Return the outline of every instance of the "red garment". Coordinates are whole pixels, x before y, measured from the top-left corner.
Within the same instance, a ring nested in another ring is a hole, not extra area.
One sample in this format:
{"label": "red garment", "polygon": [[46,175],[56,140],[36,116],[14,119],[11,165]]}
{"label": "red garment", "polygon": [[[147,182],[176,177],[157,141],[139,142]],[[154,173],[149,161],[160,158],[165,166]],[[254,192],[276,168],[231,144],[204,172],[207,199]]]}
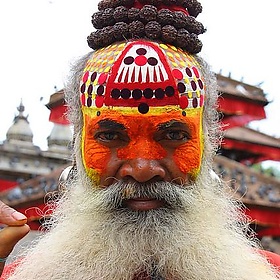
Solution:
{"label": "red garment", "polygon": [[267,258],[268,261],[280,271],[280,255],[278,255],[278,254],[267,251],[265,251],[261,250],[260,253]]}

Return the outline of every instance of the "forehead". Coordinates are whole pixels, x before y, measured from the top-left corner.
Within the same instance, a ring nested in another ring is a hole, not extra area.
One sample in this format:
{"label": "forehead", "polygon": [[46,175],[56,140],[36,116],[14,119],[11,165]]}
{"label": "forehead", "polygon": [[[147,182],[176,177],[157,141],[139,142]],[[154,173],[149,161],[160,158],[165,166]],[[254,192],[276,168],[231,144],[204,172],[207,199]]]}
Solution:
{"label": "forehead", "polygon": [[143,41],[133,41],[135,42],[118,43],[97,51],[92,56],[88,61],[83,72],[80,88],[80,97],[82,106],[100,111],[109,108],[115,110],[124,112],[128,109],[143,115],[153,113],[158,109],[167,108],[178,109],[182,112],[191,109],[198,109],[203,107],[205,90],[204,79],[201,73],[200,67],[195,58],[179,49],[171,46]]}
{"label": "forehead", "polygon": [[94,131],[99,129],[120,130],[125,130],[129,133],[133,131],[142,134],[148,134],[153,133],[157,130],[169,129],[172,127],[189,129],[191,133],[192,132],[198,132],[201,125],[201,118],[202,110],[189,110],[188,115],[184,115],[178,110],[162,110],[154,114],[149,113],[144,115],[127,111],[124,113],[123,111],[113,110],[106,109],[99,112],[98,117],[96,114],[96,110],[90,109],[86,107],[83,107],[83,113],[84,117],[85,129],[90,133],[94,133]]}

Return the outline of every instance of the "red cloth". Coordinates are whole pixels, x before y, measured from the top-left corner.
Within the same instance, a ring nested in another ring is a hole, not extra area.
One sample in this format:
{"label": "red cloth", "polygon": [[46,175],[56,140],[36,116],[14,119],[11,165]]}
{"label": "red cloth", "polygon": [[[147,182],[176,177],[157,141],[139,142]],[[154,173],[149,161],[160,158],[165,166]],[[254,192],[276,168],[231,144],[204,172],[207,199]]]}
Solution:
{"label": "red cloth", "polygon": [[258,120],[266,118],[266,116],[263,104],[258,104],[251,102],[247,102],[242,100],[231,98],[227,98],[221,97],[218,99],[219,109],[220,111],[227,115],[242,116],[248,116],[253,120]]}
{"label": "red cloth", "polygon": [[279,147],[268,146],[256,143],[252,143],[233,139],[228,138],[224,138],[222,143],[222,147],[228,150],[233,149],[245,151],[247,151],[256,155],[258,155],[258,157],[253,159],[251,163],[255,163],[267,160],[280,161],[280,156]]}
{"label": "red cloth", "polygon": [[0,190],[1,192],[4,191],[14,188],[17,184],[18,186],[18,182],[14,181],[3,180],[3,179],[1,180],[0,178]]}
{"label": "red cloth", "polygon": [[16,264],[15,263],[11,263],[13,264],[6,265],[4,268],[2,275],[0,276],[0,280],[6,280],[9,275],[11,272],[16,266]]}
{"label": "red cloth", "polygon": [[267,251],[261,250],[263,251],[260,251],[261,254],[266,257],[268,261],[280,271],[280,255],[278,255],[278,254]]}
{"label": "red cloth", "polygon": [[66,115],[67,113],[67,106],[64,104],[51,108],[51,110],[49,120],[51,122],[58,124],[67,125],[69,124],[69,120],[68,120]]}

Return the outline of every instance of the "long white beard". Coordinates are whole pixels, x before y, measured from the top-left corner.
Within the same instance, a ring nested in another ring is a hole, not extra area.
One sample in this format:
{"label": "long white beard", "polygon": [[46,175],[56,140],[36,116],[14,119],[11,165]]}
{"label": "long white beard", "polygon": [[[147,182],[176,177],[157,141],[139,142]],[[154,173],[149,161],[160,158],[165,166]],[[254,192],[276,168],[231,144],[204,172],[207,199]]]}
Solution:
{"label": "long white beard", "polygon": [[[134,276],[142,271],[150,273],[154,270],[162,277],[157,279],[180,280],[186,279],[201,280],[227,280],[278,279],[270,266],[256,251],[256,244],[244,236],[245,225],[241,225],[244,218],[237,204],[227,197],[218,185],[206,175],[193,186],[180,186],[167,183],[159,183],[150,187],[151,191],[146,191],[149,186],[140,187],[140,191],[134,186],[130,185],[125,187],[122,182],[104,189],[93,189],[87,181],[81,183],[75,182],[66,198],[61,199],[53,219],[53,228],[39,240],[38,244],[29,250],[24,260],[9,279],[14,280],[20,280],[24,279],[33,280],[41,279],[74,280],[80,279],[87,280],[132,280]],[[121,207],[123,198],[129,198],[140,193],[160,198],[163,196],[167,203],[166,208],[141,212],[132,211]]]}

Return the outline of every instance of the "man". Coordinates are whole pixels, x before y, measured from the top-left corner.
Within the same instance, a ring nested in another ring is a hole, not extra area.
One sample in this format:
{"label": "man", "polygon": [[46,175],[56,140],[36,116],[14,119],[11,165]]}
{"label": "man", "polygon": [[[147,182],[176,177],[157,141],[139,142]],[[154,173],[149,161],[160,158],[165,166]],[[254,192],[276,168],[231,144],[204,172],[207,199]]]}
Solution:
{"label": "man", "polygon": [[227,195],[226,187],[212,170],[213,156],[219,144],[220,136],[215,107],[217,96],[215,80],[206,63],[196,55],[202,46],[197,37],[205,28],[194,19],[202,9],[197,1],[151,0],[104,0],[99,3],[99,11],[93,15],[92,21],[97,30],[88,37],[89,45],[97,50],[82,58],[73,68],[73,73],[66,91],[70,119],[74,125],[75,147],[75,163],[66,183],[67,189],[55,206],[53,218],[49,225],[49,231],[21,258],[17,267],[8,279],[106,279],[110,280],[165,279],[224,280],[279,279],[278,273],[263,255],[248,228],[248,220],[242,213],[242,206]]}

